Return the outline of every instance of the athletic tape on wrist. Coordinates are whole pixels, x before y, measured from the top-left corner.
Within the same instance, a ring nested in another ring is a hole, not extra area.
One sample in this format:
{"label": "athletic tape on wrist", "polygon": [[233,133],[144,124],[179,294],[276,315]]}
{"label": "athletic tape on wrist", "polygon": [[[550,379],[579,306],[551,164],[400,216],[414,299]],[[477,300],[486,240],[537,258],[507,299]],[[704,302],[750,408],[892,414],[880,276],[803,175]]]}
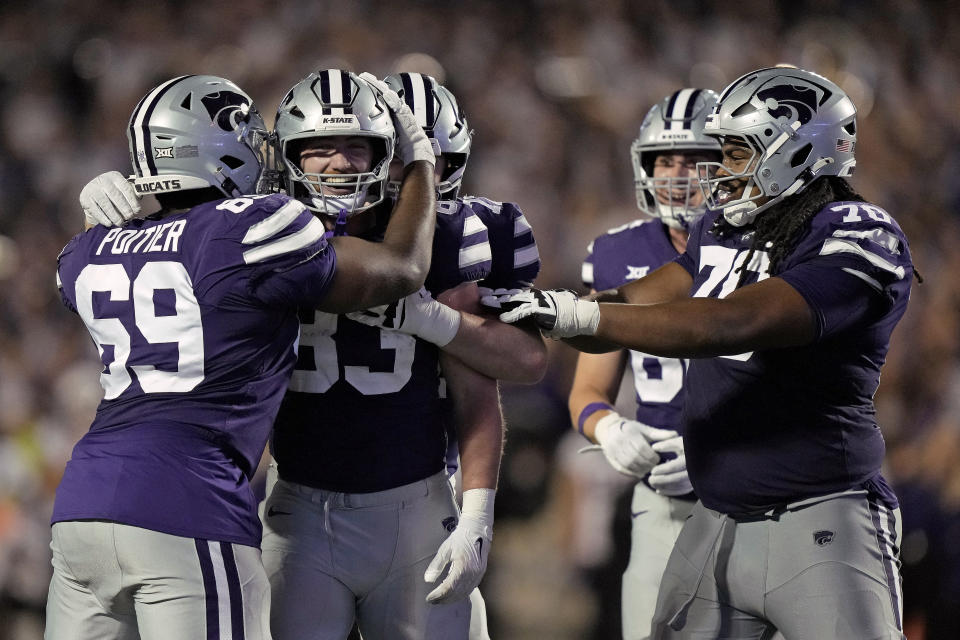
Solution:
{"label": "athletic tape on wrist", "polygon": [[592,402],[585,406],[578,418],[578,432],[585,437],[583,429],[586,420],[592,415],[598,411],[605,410],[614,411],[614,407],[607,403],[603,402]]}

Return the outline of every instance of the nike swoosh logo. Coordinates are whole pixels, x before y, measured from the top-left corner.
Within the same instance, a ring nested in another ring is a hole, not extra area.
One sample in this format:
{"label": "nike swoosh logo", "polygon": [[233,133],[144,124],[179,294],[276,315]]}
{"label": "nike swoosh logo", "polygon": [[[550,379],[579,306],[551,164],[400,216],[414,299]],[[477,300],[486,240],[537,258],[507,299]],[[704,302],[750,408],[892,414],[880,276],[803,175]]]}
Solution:
{"label": "nike swoosh logo", "polygon": [[291,513],[277,510],[274,506],[271,506],[268,511],[267,514],[268,517],[272,517],[278,515],[291,515]]}
{"label": "nike swoosh logo", "polygon": [[634,518],[639,516],[645,513],[649,510],[641,510],[636,512],[631,512],[631,516]]}

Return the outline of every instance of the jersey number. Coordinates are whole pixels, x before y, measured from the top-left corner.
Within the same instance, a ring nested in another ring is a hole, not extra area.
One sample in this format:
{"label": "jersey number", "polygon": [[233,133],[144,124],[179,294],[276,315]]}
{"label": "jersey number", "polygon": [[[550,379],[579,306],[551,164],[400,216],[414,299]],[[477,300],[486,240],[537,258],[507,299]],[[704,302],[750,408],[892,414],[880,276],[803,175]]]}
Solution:
{"label": "jersey number", "polygon": [[[734,291],[741,276],[740,268],[746,259],[749,250],[741,250],[725,247],[711,245],[701,247],[699,270],[711,269],[708,277],[693,295],[697,297],[708,297],[719,285],[719,290],[715,297],[723,298],[729,295]],[[757,274],[756,283],[769,277],[769,258],[767,252],[757,251],[752,258],[750,264],[745,267],[746,272]],[[739,354],[720,356],[729,359],[745,361],[752,357],[753,352],[747,352]]]}
{"label": "jersey number", "polygon": [[[116,398],[132,384],[131,372],[135,373],[144,393],[189,392],[204,379],[204,343],[200,309],[194,294],[189,274],[180,262],[158,261],[145,264],[132,283],[124,266],[119,264],[87,265],[78,276],[76,283],[77,309],[97,346],[102,359],[105,344],[113,347],[113,359],[99,377],[107,400]],[[149,344],[177,344],[178,358],[177,371],[163,371],[150,364],[126,366],[131,350],[130,334],[119,317],[94,317],[93,293],[108,293],[110,302],[129,302],[137,330]],[[175,314],[157,316],[154,300],[155,291],[172,291],[175,297]]]}
{"label": "jersey number", "polygon": [[[308,393],[325,393],[340,378],[337,348],[335,338],[339,316],[315,311],[313,323],[301,323],[300,346],[312,346],[313,360],[313,370],[295,369],[289,386],[289,390]],[[343,370],[343,379],[363,395],[375,395],[399,392],[411,378],[416,345],[416,338],[399,332],[380,330],[380,349],[395,351],[392,371],[373,371],[367,366],[356,366],[344,365]]]}
{"label": "jersey number", "polygon": [[[643,402],[667,403],[673,400],[682,388],[685,366],[680,359],[653,356],[639,352],[630,351],[631,365],[634,377],[634,384],[638,399]],[[659,376],[651,378],[651,371],[659,370]]]}

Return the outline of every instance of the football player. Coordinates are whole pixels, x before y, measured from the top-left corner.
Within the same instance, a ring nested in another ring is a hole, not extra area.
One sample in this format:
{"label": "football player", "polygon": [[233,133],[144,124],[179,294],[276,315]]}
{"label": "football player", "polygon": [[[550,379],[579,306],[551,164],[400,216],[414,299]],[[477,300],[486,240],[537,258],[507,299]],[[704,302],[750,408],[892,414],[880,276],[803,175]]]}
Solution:
{"label": "football player", "polygon": [[[59,257],[57,276],[64,304],[82,318],[101,356],[104,396],[89,432],[77,443],[57,491],[52,518],[53,575],[48,592],[46,639],[163,638],[269,638],[269,585],[260,557],[261,528],[250,484],[296,360],[299,306],[344,313],[393,300],[421,287],[426,275],[434,225],[433,151],[406,106],[390,91],[367,106],[383,116],[384,146],[392,153],[396,139],[407,174],[383,242],[373,243],[356,238],[326,238],[324,226],[298,201],[281,194],[254,195],[261,176],[266,128],[250,97],[229,80],[211,76],[180,76],[155,87],[135,107],[127,130],[136,188],[156,195],[162,210],[118,228],[93,225],[70,241]],[[120,197],[135,199],[126,183]]]}
{"label": "football player", "polygon": [[902,638],[898,500],[880,473],[884,447],[872,400],[893,330],[905,311],[915,273],[905,235],[890,214],[860,197],[846,180],[855,167],[856,109],[847,94],[829,79],[798,68],[770,68],[747,73],[724,89],[703,130],[720,141],[722,161],[698,163],[698,177],[709,211],[693,225],[685,253],[648,276],[586,301],[565,290],[525,292],[514,297],[504,320],[534,317],[547,333],[584,350],[607,350],[614,344],[662,357],[691,358],[685,382],[683,437],[689,478],[699,500],[682,530],[663,574],[651,638],[760,638],[777,629],[786,637]]}
{"label": "football player", "polygon": [[[364,638],[466,638],[471,609],[466,596],[475,590],[485,569],[492,537],[493,503],[502,445],[502,427],[495,378],[531,382],[543,375],[546,349],[536,331],[519,330],[496,319],[454,309],[433,299],[431,292],[455,306],[477,310],[477,281],[505,269],[498,283],[533,279],[540,264],[530,230],[518,209],[487,207],[508,258],[492,257],[487,228],[472,208],[444,202],[438,205],[432,262],[426,289],[378,310],[349,316],[303,310],[298,363],[275,426],[272,447],[279,475],[264,506],[264,559],[273,587],[272,631],[276,638],[345,638],[356,618]],[[381,145],[376,121],[365,119],[356,106],[365,99],[353,74],[327,69],[304,78],[283,99],[276,119],[277,149],[285,189],[315,210],[333,234],[379,239],[390,213],[384,197],[390,152]],[[445,477],[446,415],[439,397],[438,361],[442,366],[455,411],[463,461],[464,508],[459,516]]]}
{"label": "football player", "polygon": [[[624,640],[639,640],[648,637],[662,573],[679,532],[695,501],[685,470],[682,442],[679,433],[686,360],[654,356],[638,351],[621,350],[603,354],[580,354],[568,403],[574,428],[599,445],[613,468],[638,478],[631,504],[632,526],[630,559],[622,581],[621,625]],[[600,291],[618,288],[675,259],[685,250],[690,226],[706,211],[696,179],[696,163],[720,159],[720,143],[703,133],[705,119],[717,102],[717,94],[710,90],[689,88],[674,92],[649,110],[631,147],[638,209],[652,218],[620,226],[591,241],[583,268],[583,284]],[[613,408],[628,360],[632,371],[637,402],[636,416],[622,416]],[[663,458],[650,445],[671,442]]]}

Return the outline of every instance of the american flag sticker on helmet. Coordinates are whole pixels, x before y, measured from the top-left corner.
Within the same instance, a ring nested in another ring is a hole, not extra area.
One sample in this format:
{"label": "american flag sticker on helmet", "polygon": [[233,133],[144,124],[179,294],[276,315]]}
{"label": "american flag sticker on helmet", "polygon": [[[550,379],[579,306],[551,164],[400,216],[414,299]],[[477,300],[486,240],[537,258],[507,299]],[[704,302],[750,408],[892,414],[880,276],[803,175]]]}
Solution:
{"label": "american flag sticker on helmet", "polygon": [[844,140],[838,139],[836,145],[836,151],[841,152],[852,153],[855,145],[854,141],[848,140]]}

